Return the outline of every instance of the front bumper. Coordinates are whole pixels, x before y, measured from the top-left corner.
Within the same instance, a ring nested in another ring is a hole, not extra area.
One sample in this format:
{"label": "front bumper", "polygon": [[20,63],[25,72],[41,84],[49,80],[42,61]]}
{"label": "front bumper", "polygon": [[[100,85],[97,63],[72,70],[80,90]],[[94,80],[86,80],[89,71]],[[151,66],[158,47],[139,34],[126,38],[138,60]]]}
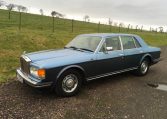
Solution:
{"label": "front bumper", "polygon": [[21,71],[21,69],[17,69],[16,71],[17,75],[17,78],[21,83],[25,83],[33,87],[39,88],[42,87],[48,87],[52,85],[52,82],[43,82],[35,80],[34,80],[30,78]]}

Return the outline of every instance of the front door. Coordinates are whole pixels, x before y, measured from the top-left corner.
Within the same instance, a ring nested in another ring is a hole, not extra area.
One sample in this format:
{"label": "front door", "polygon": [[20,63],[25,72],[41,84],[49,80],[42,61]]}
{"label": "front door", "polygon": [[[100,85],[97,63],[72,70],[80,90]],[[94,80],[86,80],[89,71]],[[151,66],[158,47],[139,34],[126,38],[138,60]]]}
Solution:
{"label": "front door", "polygon": [[[97,72],[95,73],[103,75],[104,74],[116,72],[124,69],[124,54],[121,46],[120,39],[119,37],[107,37],[105,40],[104,44],[103,44],[101,49],[100,50],[98,54],[97,52],[97,57],[96,61],[97,67],[96,65],[97,70],[96,70]],[[108,48],[106,47],[110,47],[111,51],[104,51]]]}

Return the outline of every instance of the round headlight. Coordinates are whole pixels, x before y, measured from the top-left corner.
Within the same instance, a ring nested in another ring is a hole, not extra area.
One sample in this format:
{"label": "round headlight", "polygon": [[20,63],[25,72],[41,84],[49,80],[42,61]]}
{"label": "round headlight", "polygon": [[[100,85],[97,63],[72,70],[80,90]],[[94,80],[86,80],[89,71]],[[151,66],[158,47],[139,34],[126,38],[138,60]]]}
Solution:
{"label": "round headlight", "polygon": [[30,73],[31,75],[41,79],[44,79],[45,77],[45,70],[43,69],[39,69],[35,67],[31,66],[33,67],[30,67]]}

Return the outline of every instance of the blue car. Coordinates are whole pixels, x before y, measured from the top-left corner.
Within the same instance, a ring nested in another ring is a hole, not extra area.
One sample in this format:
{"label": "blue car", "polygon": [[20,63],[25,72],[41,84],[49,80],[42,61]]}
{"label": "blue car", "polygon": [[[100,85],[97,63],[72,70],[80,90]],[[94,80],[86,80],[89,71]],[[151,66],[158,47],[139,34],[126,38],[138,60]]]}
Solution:
{"label": "blue car", "polygon": [[148,71],[150,66],[156,63],[160,60],[160,55],[161,51],[160,48],[148,46],[143,40],[143,39],[136,35],[126,34],[85,34],[77,36],[62,49],[56,50],[55,49],[24,54],[20,57],[20,61],[21,67],[17,71],[17,78],[20,82],[28,84],[33,87],[48,87],[48,86],[52,87],[57,94],[61,96],[72,96],[76,94],[80,91],[82,83],[88,81],[104,77],[129,71],[133,71],[137,75],[142,76],[146,75]]}

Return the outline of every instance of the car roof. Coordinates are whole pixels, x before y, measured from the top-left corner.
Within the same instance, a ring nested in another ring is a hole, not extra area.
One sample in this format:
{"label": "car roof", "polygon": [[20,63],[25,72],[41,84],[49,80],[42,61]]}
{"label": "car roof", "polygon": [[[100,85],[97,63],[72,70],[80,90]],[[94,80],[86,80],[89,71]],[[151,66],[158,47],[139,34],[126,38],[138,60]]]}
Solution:
{"label": "car roof", "polygon": [[93,33],[91,34],[80,34],[83,36],[96,36],[103,37],[116,36],[137,36],[133,34],[129,34],[117,33]]}

